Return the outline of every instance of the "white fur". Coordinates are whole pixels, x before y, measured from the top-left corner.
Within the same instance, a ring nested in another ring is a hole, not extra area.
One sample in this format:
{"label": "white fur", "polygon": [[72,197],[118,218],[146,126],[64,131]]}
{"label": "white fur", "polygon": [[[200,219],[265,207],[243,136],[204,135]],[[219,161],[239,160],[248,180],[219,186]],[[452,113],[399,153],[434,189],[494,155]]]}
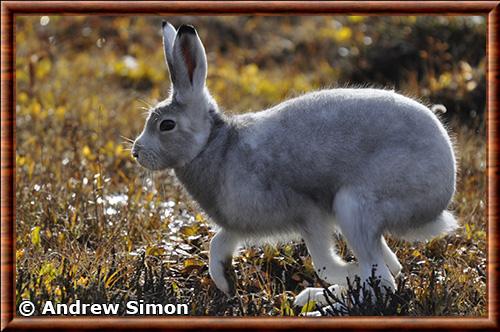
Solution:
{"label": "white fur", "polygon": [[421,227],[411,230],[403,234],[400,234],[399,237],[405,240],[410,241],[424,241],[450,233],[455,231],[458,227],[458,223],[453,214],[448,211],[443,211],[434,221],[427,223]]}
{"label": "white fur", "polygon": [[[270,238],[303,237],[319,277],[332,284],[345,285],[347,277],[358,275],[365,281],[370,275],[375,264],[383,285],[395,289],[395,278],[401,271],[401,265],[383,237],[386,232],[405,239],[428,239],[454,230],[457,226],[455,218],[446,210],[455,191],[456,167],[455,156],[448,133],[432,111],[420,103],[391,91],[372,89],[338,89],[318,91],[288,100],[267,110],[230,117],[221,113],[205,86],[207,64],[204,48],[193,27],[181,26],[175,36],[173,27],[167,24],[164,28],[164,48],[173,84],[170,99],[155,106],[133,148],[133,154],[143,166],[155,170],[172,168],[187,190],[220,228],[210,245],[210,273],[217,287],[228,294],[233,288],[226,269],[235,250],[242,242],[260,242]],[[346,263],[335,253],[332,238],[333,229],[340,231],[356,257],[356,262]],[[178,123],[174,130],[162,132],[157,128],[164,119]],[[297,297],[298,305],[313,294],[317,301],[317,291],[306,290]]]}
{"label": "white fur", "polygon": [[237,248],[238,243],[236,236],[230,234],[223,230],[220,230],[212,239],[210,245],[209,268],[209,272],[218,288],[226,293],[230,293],[230,286],[226,278],[224,270],[226,268],[225,264],[227,260],[230,260],[234,252]]}

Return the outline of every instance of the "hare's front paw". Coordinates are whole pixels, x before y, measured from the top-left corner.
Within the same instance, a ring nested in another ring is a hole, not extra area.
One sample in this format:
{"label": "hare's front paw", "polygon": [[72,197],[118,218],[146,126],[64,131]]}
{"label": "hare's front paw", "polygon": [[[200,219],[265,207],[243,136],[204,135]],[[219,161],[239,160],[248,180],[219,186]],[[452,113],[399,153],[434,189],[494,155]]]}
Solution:
{"label": "hare's front paw", "polygon": [[[310,301],[315,301],[319,305],[324,305],[329,303],[327,301],[324,295],[328,296],[328,294],[325,294],[325,288],[319,288],[309,287],[300,292],[296,297],[294,303],[295,306],[303,306]],[[340,296],[340,287],[337,285],[333,285],[329,287],[328,286],[328,290],[338,297]]]}
{"label": "hare's front paw", "polygon": [[218,260],[210,263],[209,272],[212,278],[218,289],[222,291],[227,295],[233,297],[236,293],[235,289],[236,279],[236,275],[232,266],[232,259],[231,257],[223,261]]}

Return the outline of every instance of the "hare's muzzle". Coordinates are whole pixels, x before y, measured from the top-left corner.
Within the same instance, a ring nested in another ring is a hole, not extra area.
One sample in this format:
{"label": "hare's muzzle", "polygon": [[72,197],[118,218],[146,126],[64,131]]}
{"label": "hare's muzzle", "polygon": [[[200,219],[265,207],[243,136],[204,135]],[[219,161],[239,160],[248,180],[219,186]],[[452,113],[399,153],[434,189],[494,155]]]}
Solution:
{"label": "hare's muzzle", "polygon": [[136,143],[135,142],[132,148],[131,153],[133,157],[133,158],[138,159],[139,157],[139,145]]}

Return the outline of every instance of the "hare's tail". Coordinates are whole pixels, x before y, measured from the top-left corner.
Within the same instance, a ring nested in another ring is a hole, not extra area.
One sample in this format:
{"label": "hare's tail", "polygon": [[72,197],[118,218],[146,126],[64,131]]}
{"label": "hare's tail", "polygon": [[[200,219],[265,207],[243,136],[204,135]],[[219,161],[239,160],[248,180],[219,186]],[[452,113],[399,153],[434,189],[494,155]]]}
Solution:
{"label": "hare's tail", "polygon": [[434,221],[429,222],[418,228],[414,228],[403,234],[398,234],[397,237],[408,241],[422,241],[429,240],[436,237],[450,233],[454,231],[458,228],[458,224],[456,219],[453,214],[448,211],[444,210]]}

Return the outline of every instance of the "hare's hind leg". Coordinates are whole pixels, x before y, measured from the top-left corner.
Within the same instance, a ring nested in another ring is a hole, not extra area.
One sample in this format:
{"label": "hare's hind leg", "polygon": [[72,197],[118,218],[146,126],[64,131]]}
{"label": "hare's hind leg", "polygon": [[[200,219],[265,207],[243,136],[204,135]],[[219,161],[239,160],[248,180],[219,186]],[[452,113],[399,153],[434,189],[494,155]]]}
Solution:
{"label": "hare's hind leg", "polygon": [[[303,231],[302,236],[305,242],[307,248],[312,258],[313,264],[318,276],[323,280],[331,284],[346,284],[347,281],[346,276],[354,276],[357,272],[357,264],[347,263],[340,258],[335,252],[333,247],[332,234],[328,231],[329,227],[321,219],[314,222],[309,223],[307,228]],[[296,298],[294,304],[302,306],[310,300],[314,300],[319,304],[326,304],[323,288],[305,288]],[[328,288],[333,294],[340,295],[340,289],[338,285],[334,285]]]}
{"label": "hare's hind leg", "polygon": [[395,277],[399,276],[400,273],[402,269],[402,267],[397,257],[394,252],[390,249],[386,242],[384,237],[382,235],[381,240],[382,250],[385,262],[393,276]]}
{"label": "hare's hind leg", "polygon": [[356,263],[347,263],[337,255],[333,246],[332,235],[328,230],[323,227],[311,227],[302,234],[304,240],[307,248],[312,258],[314,267],[319,277],[323,280],[331,284],[346,284],[347,282],[346,277],[351,276],[357,273],[358,267]]}
{"label": "hare's hind leg", "polygon": [[334,201],[334,208],[337,221],[342,233],[357,259],[359,264],[359,275],[362,282],[366,281],[372,275],[372,271],[375,266],[376,270],[376,276],[381,278],[381,284],[394,290],[396,286],[394,279],[386,264],[386,259],[393,269],[397,267],[395,256],[386,245],[384,247],[382,239],[383,219],[377,209],[377,205],[375,201],[371,199],[371,195],[360,191],[345,189],[338,192]]}

